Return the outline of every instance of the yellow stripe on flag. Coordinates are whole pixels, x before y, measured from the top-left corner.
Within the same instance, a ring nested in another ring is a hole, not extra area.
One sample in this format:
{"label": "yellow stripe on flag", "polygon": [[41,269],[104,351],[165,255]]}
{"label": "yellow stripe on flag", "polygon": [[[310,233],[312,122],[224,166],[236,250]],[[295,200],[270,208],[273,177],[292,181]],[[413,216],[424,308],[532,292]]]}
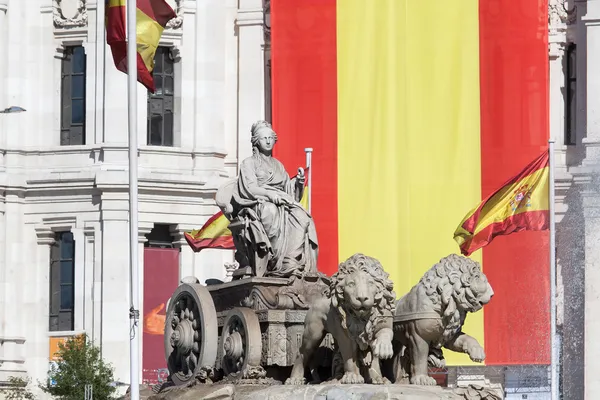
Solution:
{"label": "yellow stripe on flag", "polygon": [[142,58],[146,67],[150,71],[152,71],[154,67],[154,56],[162,34],[164,29],[158,22],[147,15],[139,9],[137,9],[137,24],[136,28],[137,42],[137,48],[138,52]]}
{"label": "yellow stripe on flag", "polygon": [[[549,210],[548,187],[549,168],[545,167],[518,181],[513,184],[508,186],[499,192],[488,201],[481,211],[482,218],[478,222],[477,227],[474,233],[476,234],[491,224],[504,221],[511,216],[524,212]],[[513,211],[513,208],[516,191],[526,186],[533,189],[529,192],[522,190],[529,196],[529,201],[522,202],[528,204]]]}
{"label": "yellow stripe on flag", "polygon": [[[442,8],[437,0],[346,0],[337,2],[338,157],[339,260],[359,251],[378,258],[394,280],[397,296],[408,292],[427,270],[443,257],[457,250],[451,234],[465,211],[465,205],[479,202],[481,198],[479,109],[479,36],[477,0],[447,0]],[[484,343],[483,311],[468,316],[465,331]],[[472,365],[466,355],[445,351],[448,364]]]}
{"label": "yellow stripe on flag", "polygon": [[108,6],[111,7],[127,6],[126,5],[126,0],[109,0]]}
{"label": "yellow stripe on flag", "polygon": [[309,193],[308,195],[309,188],[307,187],[305,187],[303,193],[303,195],[300,201],[300,203],[306,211],[307,209],[308,211],[308,199]]}
{"label": "yellow stripe on flag", "polygon": [[229,220],[222,214],[211,223],[202,228],[205,230],[193,231],[192,236],[196,239],[211,239],[223,236],[231,236],[231,233],[228,227],[229,225]]}

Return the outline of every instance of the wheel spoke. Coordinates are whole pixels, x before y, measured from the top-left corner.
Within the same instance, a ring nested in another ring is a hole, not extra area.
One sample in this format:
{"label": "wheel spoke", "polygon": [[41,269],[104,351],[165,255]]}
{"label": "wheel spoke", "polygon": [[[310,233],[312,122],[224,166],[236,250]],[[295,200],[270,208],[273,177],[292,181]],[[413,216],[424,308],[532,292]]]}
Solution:
{"label": "wheel spoke", "polygon": [[164,340],[166,357],[170,375],[176,385],[184,385],[194,378],[194,373],[199,365],[206,365],[215,366],[215,361],[217,350],[218,330],[216,323],[217,317],[212,296],[206,287],[198,284],[184,284],[178,287],[171,297],[167,312]]}
{"label": "wheel spoke", "polygon": [[191,353],[188,359],[189,365],[189,367],[191,371],[195,371],[196,370],[197,362],[197,358],[195,354],[193,353]]}

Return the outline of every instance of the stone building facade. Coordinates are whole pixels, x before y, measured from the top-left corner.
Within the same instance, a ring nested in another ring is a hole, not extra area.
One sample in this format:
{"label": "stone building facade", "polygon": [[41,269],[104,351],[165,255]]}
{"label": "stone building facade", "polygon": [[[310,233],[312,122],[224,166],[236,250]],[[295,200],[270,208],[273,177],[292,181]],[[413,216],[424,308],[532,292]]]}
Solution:
{"label": "stone building facade", "polygon": [[[24,113],[0,115],[0,383],[10,376],[29,376],[34,383],[46,379],[51,338],[85,333],[102,348],[102,355],[115,366],[115,379],[129,382],[129,334],[127,77],[115,68],[110,50],[105,43],[104,0],[0,0],[0,69],[0,110],[13,104],[27,109]],[[183,232],[200,227],[216,210],[214,192],[224,177],[236,175],[239,160],[251,155],[249,127],[256,119],[265,118],[263,0],[169,0],[177,15],[162,35],[155,72],[157,94],[150,96],[141,84],[138,88],[139,196],[139,227],[140,267],[144,264],[143,249],[154,232],[162,232],[162,241],[180,249],[180,277],[194,275],[200,279],[225,277],[224,263],[232,259],[231,251],[207,250],[194,255],[185,242]]]}
{"label": "stone building facade", "polygon": [[[116,379],[128,383],[129,376],[127,91],[126,76],[117,71],[105,41],[104,0],[0,0],[0,69],[0,109],[17,104],[27,112],[0,115],[0,384],[10,376],[30,376],[34,382],[46,379],[51,338],[84,333],[102,347],[102,355],[114,365]],[[168,0],[178,14],[163,35],[158,55],[161,65],[155,73],[162,83],[158,95],[150,96],[140,84],[138,95],[138,118],[140,214],[139,234],[140,266],[144,264],[143,250],[154,233],[180,250],[180,277],[223,278],[231,252],[207,250],[194,255],[185,243],[183,232],[198,227],[217,210],[212,199],[222,178],[236,174],[238,161],[250,155],[249,127],[258,118],[269,118],[268,43],[265,39],[265,16],[263,0]],[[567,399],[590,399],[600,392],[600,380],[595,376],[600,364],[600,298],[597,294],[600,280],[600,188],[595,172],[600,161],[600,16],[600,1],[549,0],[550,112],[550,134],[556,140],[557,182],[557,247],[559,294],[559,326],[562,342],[562,387]]]}
{"label": "stone building facade", "polygon": [[600,162],[600,99],[598,95],[600,88],[600,1],[549,0],[550,109],[550,133],[556,142],[556,184],[558,291],[558,322],[561,341],[561,389],[564,399],[596,399],[600,390],[600,381],[596,375],[600,364],[600,346],[596,338],[600,333],[600,299],[598,295],[598,285],[600,281],[600,188],[598,180],[598,169]]}

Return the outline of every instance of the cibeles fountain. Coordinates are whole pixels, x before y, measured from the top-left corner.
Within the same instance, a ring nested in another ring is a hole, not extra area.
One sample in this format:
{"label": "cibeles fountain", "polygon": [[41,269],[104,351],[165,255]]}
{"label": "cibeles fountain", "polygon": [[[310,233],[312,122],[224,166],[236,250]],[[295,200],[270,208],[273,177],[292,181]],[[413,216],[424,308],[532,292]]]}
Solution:
{"label": "cibeles fountain", "polygon": [[304,171],[299,167],[297,176],[290,178],[282,164],[271,155],[278,137],[268,123],[260,121],[252,126],[253,155],[242,161],[238,178],[227,182],[217,191],[216,202],[228,219],[235,245],[237,267],[230,282],[212,281],[205,286],[193,277],[184,278],[169,300],[164,333],[165,351],[170,377],[155,396],[207,399],[344,399],[348,398],[439,399],[502,399],[501,394],[491,389],[474,385],[451,389],[438,387],[428,372],[429,367],[445,367],[442,349],[467,353],[473,361],[482,362],[485,358],[484,348],[473,338],[461,330],[468,314],[479,310],[492,299],[493,291],[477,262],[455,254],[443,258],[426,272],[411,290],[398,300],[386,268],[376,258],[356,253],[338,265],[338,270],[331,278],[317,271],[318,241],[313,220],[301,203],[305,182]]}

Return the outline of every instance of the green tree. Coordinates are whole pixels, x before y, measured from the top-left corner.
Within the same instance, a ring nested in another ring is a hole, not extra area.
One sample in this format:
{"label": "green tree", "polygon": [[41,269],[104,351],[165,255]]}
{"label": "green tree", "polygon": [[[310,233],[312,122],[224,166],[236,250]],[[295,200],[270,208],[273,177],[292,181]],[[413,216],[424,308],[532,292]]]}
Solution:
{"label": "green tree", "polygon": [[84,400],[85,385],[92,385],[93,400],[107,400],[112,399],[116,388],[110,385],[114,380],[112,367],[103,360],[100,353],[100,349],[89,342],[87,336],[83,335],[70,338],[63,343],[59,343],[59,347],[56,364],[51,367],[48,376],[48,383],[39,386],[43,391],[63,400]]}
{"label": "green tree", "polygon": [[0,389],[0,395],[4,395],[5,400],[35,400],[35,395],[31,392],[29,388],[30,380],[29,378],[24,379],[19,377],[12,376],[8,378],[9,384],[7,387]]}

